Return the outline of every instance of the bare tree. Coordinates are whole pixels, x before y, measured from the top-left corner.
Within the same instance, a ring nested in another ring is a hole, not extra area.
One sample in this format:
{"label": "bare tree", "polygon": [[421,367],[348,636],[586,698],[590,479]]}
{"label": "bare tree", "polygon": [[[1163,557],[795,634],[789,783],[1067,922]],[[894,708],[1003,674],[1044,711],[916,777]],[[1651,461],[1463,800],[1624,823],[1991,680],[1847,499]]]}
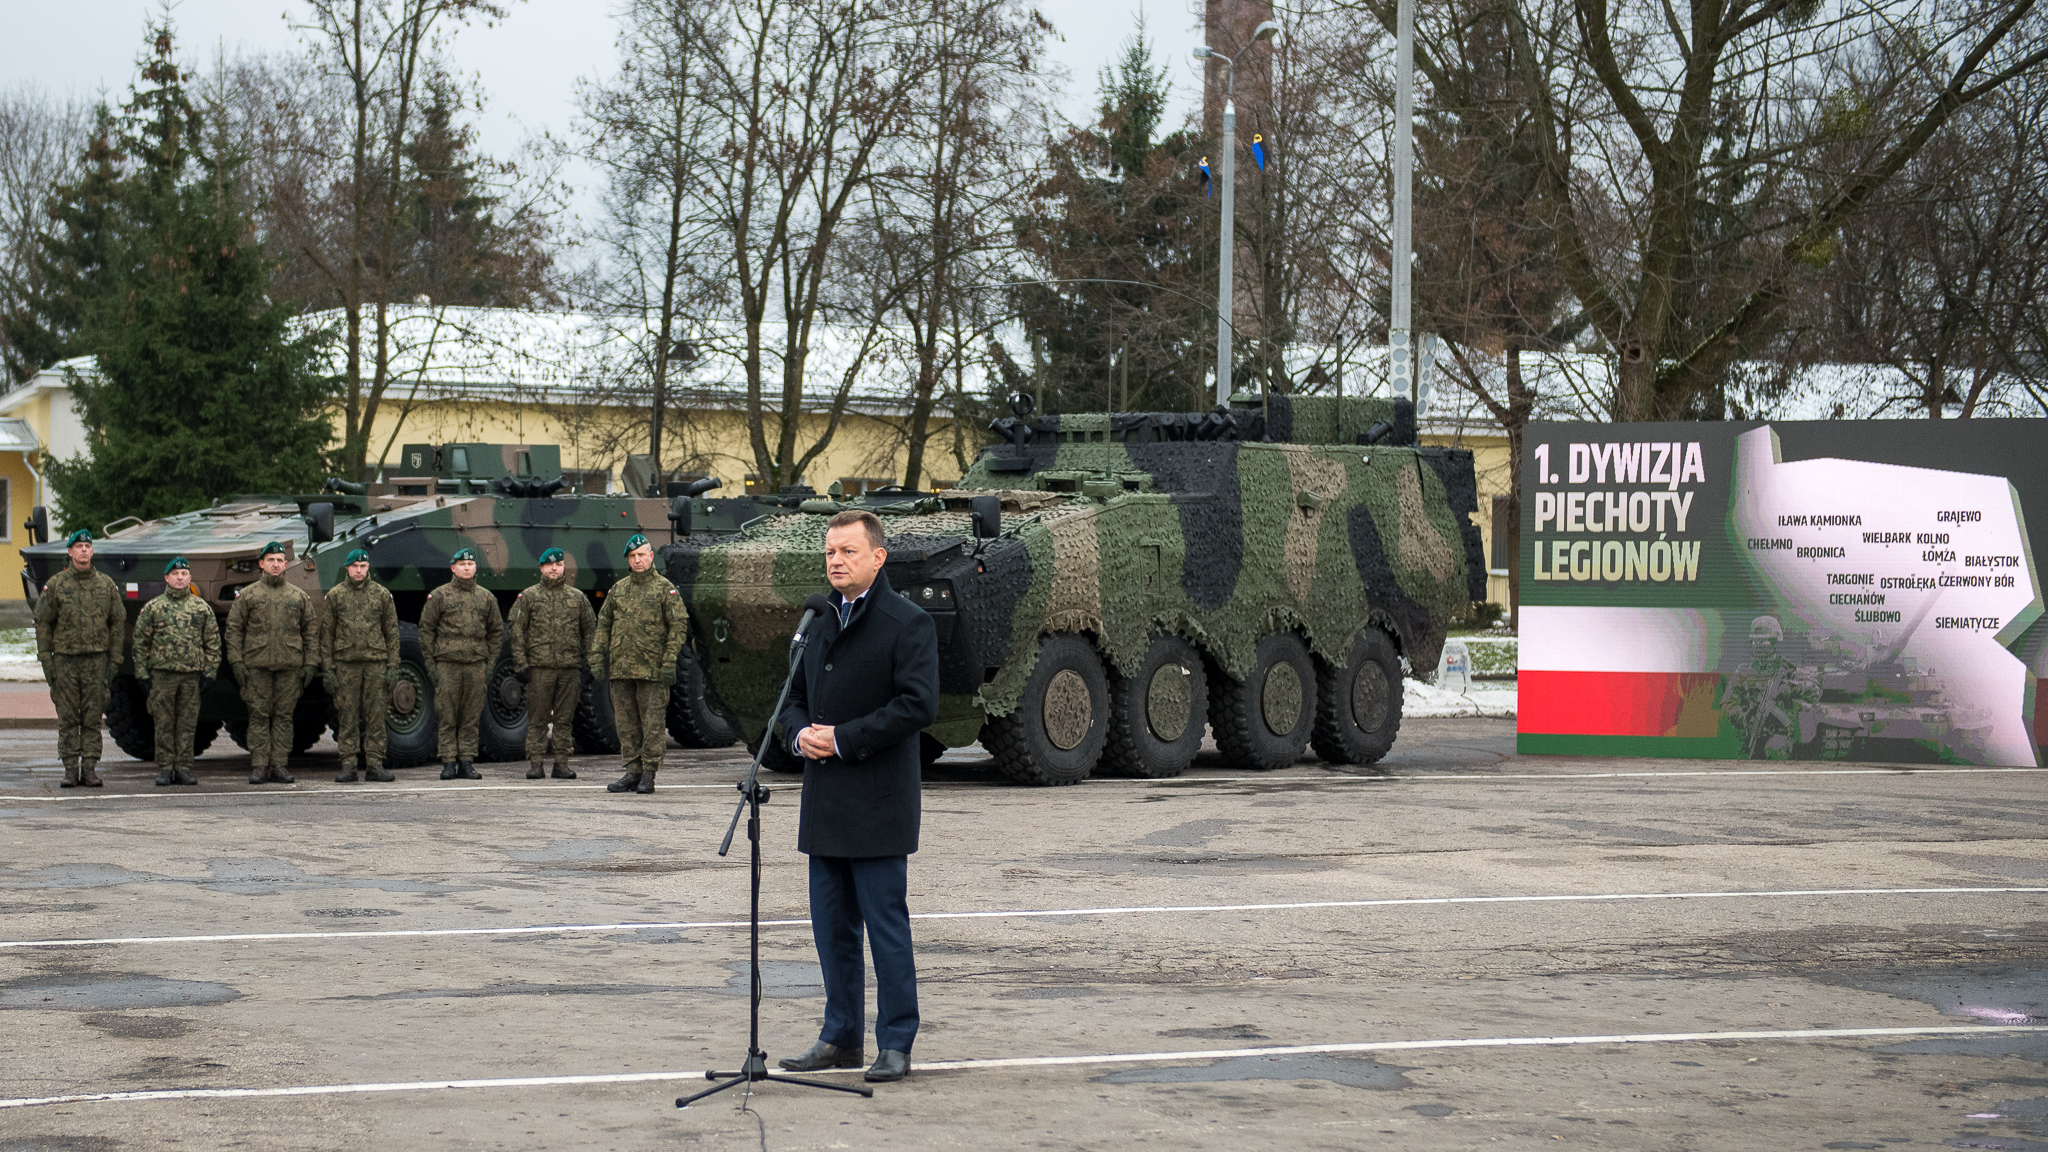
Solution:
{"label": "bare tree", "polygon": [[[82,99],[53,95],[28,82],[0,88],[0,314],[13,314],[39,293],[39,257],[55,223],[49,207],[52,192],[78,177],[94,126],[93,104]],[[11,325],[0,324],[0,361],[14,380],[24,380],[47,364],[34,362],[43,357],[15,347],[8,335]]]}

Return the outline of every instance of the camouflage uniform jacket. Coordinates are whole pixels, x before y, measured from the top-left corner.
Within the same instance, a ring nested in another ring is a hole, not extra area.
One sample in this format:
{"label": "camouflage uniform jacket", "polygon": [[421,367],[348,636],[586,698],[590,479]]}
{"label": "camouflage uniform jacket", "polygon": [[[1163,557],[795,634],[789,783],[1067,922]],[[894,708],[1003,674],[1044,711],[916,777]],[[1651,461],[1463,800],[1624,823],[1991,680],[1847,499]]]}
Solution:
{"label": "camouflage uniform jacket", "polygon": [[226,628],[227,662],[269,670],[294,669],[319,663],[320,629],[314,605],[306,592],[278,576],[265,575],[256,583],[241,588],[230,608]]}
{"label": "camouflage uniform jacket", "polygon": [[418,623],[422,654],[431,663],[446,662],[469,663],[496,659],[502,643],[503,624],[495,596],[473,581],[452,580],[430,592]]}
{"label": "camouflage uniform jacket", "polygon": [[330,667],[337,662],[382,663],[394,668],[399,664],[399,623],[393,595],[383,586],[369,577],[359,582],[345,578],[327,592],[322,613],[325,657],[322,663]]}
{"label": "camouflage uniform jacket", "polygon": [[592,661],[605,663],[609,679],[657,679],[662,669],[675,667],[686,633],[687,615],[674,584],[652,570],[632,574],[611,586],[599,615],[592,653]]}
{"label": "camouflage uniform jacket", "polygon": [[513,605],[507,623],[514,669],[523,671],[533,666],[556,668],[577,667],[586,662],[596,629],[596,615],[587,596],[564,578],[554,581],[543,580],[523,591]]}
{"label": "camouflage uniform jacket", "polygon": [[152,671],[214,673],[220,663],[222,649],[219,629],[213,609],[191,589],[168,589],[144,605],[134,627],[133,656],[137,678],[148,678]]}
{"label": "camouflage uniform jacket", "polygon": [[34,611],[39,659],[47,665],[53,655],[80,655],[111,652],[118,660],[124,647],[126,616],[122,593],[111,578],[96,569],[79,570],[69,567],[49,581]]}

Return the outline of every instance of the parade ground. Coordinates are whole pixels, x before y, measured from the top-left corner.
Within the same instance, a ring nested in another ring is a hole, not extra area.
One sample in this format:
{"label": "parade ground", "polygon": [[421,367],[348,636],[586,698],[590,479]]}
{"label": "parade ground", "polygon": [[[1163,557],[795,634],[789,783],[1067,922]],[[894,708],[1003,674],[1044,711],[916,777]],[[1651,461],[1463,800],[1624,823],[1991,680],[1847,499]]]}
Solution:
{"label": "parade ground", "polygon": [[[60,791],[54,731],[23,718],[0,738],[0,1150],[257,1149],[1595,1148],[1638,1149],[2048,1148],[2048,870],[2041,771],[1518,757],[1511,719],[1411,719],[1381,770],[1233,773],[1208,754],[1185,778],[1032,790],[1001,781],[976,749],[951,753],[926,779],[923,848],[910,862],[923,1016],[913,1076],[866,1099],[772,1083],[679,1112],[672,1102],[744,1056],[748,1007],[745,839],[716,857],[745,760],[732,752],[671,752],[654,796],[607,794],[613,764],[582,756],[578,781],[525,781],[521,764],[481,764],[484,780],[443,782],[415,768],[390,785],[336,785],[331,743],[301,759],[295,786],[246,786],[247,759],[224,738],[199,763],[200,788],[153,788],[154,769],[108,748],[103,791]],[[773,1061],[813,1040],[822,1001],[795,838],[796,781],[778,777],[766,818],[763,1043]]]}

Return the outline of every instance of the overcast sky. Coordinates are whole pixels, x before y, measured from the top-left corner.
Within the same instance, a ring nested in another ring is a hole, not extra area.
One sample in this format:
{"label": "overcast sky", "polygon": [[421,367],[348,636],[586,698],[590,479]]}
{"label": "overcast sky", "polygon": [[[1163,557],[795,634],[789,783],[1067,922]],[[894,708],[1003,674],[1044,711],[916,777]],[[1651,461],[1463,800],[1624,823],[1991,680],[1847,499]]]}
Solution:
{"label": "overcast sky", "polygon": [[[524,137],[544,131],[566,138],[573,130],[573,81],[608,74],[615,58],[616,27],[603,0],[513,0],[509,17],[495,27],[469,26],[456,34],[453,57],[459,70],[486,94],[487,106],[476,122],[481,147],[490,154],[510,155]],[[6,34],[0,37],[0,83],[34,82],[55,93],[123,95],[132,78],[146,23],[160,6],[151,0],[0,0]],[[1040,0],[1039,6],[1060,36],[1049,45],[1051,62],[1068,73],[1061,113],[1075,119],[1092,119],[1096,72],[1113,58],[1136,25],[1140,0]],[[183,0],[172,8],[186,62],[204,67],[218,47],[263,51],[292,50],[300,37],[291,25],[305,10],[289,0]],[[1174,90],[1173,117],[1187,113],[1198,93],[1196,66],[1186,51],[1196,42],[1199,23],[1189,0],[1155,0],[1144,10],[1157,59],[1169,64]],[[577,198],[577,209],[587,212],[591,202],[587,187]],[[589,174],[579,166],[569,177],[583,183]]]}

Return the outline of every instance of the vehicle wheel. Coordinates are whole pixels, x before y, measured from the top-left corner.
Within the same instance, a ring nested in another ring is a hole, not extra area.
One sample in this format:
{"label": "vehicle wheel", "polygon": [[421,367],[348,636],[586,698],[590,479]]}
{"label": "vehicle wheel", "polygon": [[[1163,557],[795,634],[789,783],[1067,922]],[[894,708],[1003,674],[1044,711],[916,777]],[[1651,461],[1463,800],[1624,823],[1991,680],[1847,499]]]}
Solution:
{"label": "vehicle wheel", "polygon": [[1207,712],[1207,684],[1202,657],[1186,639],[1172,633],[1153,638],[1135,675],[1127,678],[1111,672],[1108,679],[1111,712],[1100,772],[1106,775],[1167,779],[1184,773],[1201,747]]}
{"label": "vehicle wheel", "polygon": [[294,708],[291,755],[300,755],[311,749],[327,731],[333,707],[331,698],[318,688],[309,688],[302,692]]}
{"label": "vehicle wheel", "polygon": [[505,762],[525,759],[527,733],[530,717],[523,686],[516,677],[509,657],[501,656],[494,667],[487,683],[484,703],[479,726],[479,759],[486,762]]}
{"label": "vehicle wheel", "polygon": [[1402,720],[1403,688],[1398,657],[1390,637],[1378,627],[1367,627],[1354,637],[1346,653],[1346,666],[1340,669],[1319,665],[1316,719],[1311,742],[1319,757],[1331,764],[1371,764],[1386,756],[1396,738]]}
{"label": "vehicle wheel", "polygon": [[[772,743],[762,761],[763,767],[775,772],[789,774],[801,774],[805,768],[805,761],[791,751],[779,741]],[[747,744],[750,755],[759,751],[758,742],[751,742]]]}
{"label": "vehicle wheel", "polygon": [[572,722],[573,743],[577,753],[589,755],[618,755],[621,749],[608,683],[600,682],[593,678],[583,686]]}
{"label": "vehicle wheel", "polygon": [[108,731],[116,745],[126,754],[138,760],[155,761],[154,721],[147,708],[147,692],[134,676],[123,674],[115,677],[109,689],[105,714]]}
{"label": "vehicle wheel", "polygon": [[416,624],[400,622],[400,642],[399,679],[390,691],[387,713],[386,753],[388,766],[395,768],[415,767],[435,763],[438,758],[438,718],[433,702],[433,689],[427,677],[425,660],[418,639]]}
{"label": "vehicle wheel", "polygon": [[222,728],[222,721],[201,718],[195,731],[195,756],[203,754],[217,738]]}
{"label": "vehicle wheel", "polygon": [[1259,640],[1250,674],[1241,683],[1218,671],[1210,684],[1210,720],[1218,747],[1233,768],[1266,771],[1290,767],[1306,749],[1315,720],[1316,680],[1314,663],[1304,643],[1292,633],[1274,633]]}
{"label": "vehicle wheel", "polygon": [[928,732],[920,732],[920,753],[921,769],[928,769],[935,765],[948,750],[946,745]]}
{"label": "vehicle wheel", "polygon": [[1109,687],[1099,658],[1090,641],[1070,633],[1047,637],[1040,645],[1034,669],[1026,682],[1018,708],[1006,716],[989,719],[980,736],[1002,772],[1021,783],[1041,786],[1075,784],[1091,774],[1102,754],[1110,718]]}
{"label": "vehicle wheel", "polygon": [[711,708],[705,696],[705,675],[688,646],[682,649],[677,661],[677,682],[672,688],[666,712],[666,726],[669,733],[682,748],[722,748],[734,744],[737,738],[731,722]]}

